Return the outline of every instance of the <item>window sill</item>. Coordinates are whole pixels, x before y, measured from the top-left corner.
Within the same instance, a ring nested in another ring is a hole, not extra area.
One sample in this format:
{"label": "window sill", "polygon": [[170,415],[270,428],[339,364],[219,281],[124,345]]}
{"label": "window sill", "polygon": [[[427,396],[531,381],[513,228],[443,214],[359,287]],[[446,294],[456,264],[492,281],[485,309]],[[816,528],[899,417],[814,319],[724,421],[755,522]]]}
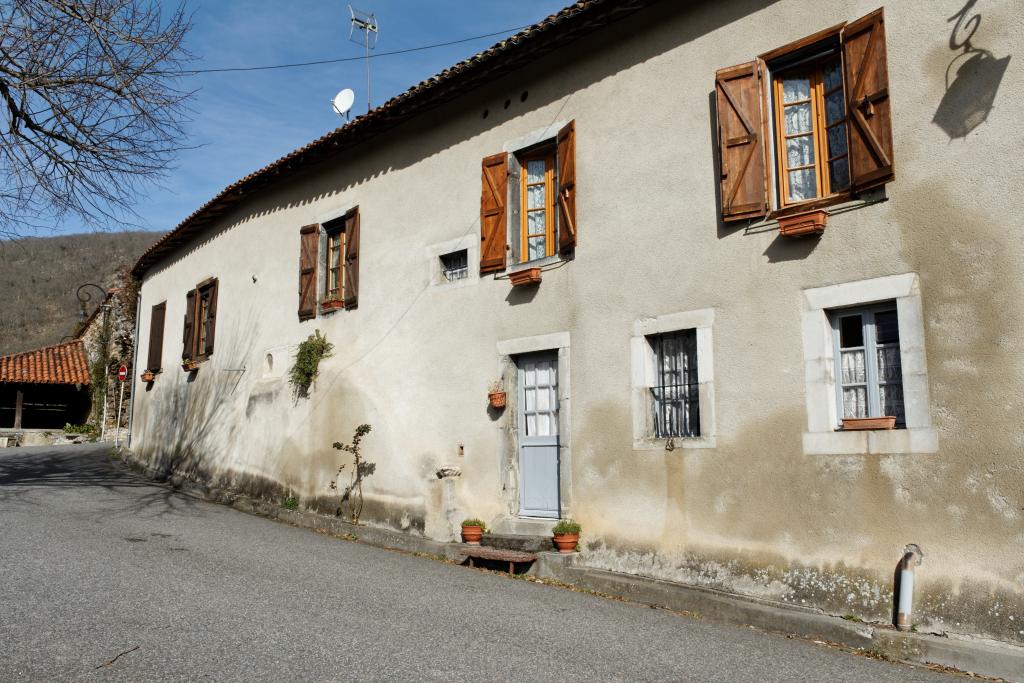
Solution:
{"label": "window sill", "polygon": [[331,313],[340,310],[344,310],[344,300],[327,300],[320,303],[320,310],[321,314]]}
{"label": "window sill", "polygon": [[802,436],[803,450],[806,455],[849,455],[931,453],[938,453],[938,443],[937,432],[932,429],[882,429],[870,430],[818,432],[804,432]]}
{"label": "window sill", "polygon": [[667,449],[670,439],[666,438],[647,437],[633,440],[633,451],[659,451],[710,449],[716,448],[716,436],[700,436],[698,437],[680,437],[672,439],[673,445],[671,450]]}
{"label": "window sill", "polygon": [[509,275],[513,273],[538,267],[543,269],[545,267],[559,264],[567,260],[557,254],[556,255],[519,263],[509,266],[506,270],[505,275]]}

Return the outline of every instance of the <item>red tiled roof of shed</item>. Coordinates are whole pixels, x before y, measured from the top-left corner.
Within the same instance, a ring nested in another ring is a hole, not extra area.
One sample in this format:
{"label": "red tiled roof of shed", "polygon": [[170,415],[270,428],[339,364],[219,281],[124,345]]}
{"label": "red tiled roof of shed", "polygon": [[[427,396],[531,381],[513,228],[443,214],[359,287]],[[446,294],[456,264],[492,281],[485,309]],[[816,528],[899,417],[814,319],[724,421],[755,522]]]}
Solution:
{"label": "red tiled roof of shed", "polygon": [[0,383],[61,384],[90,384],[90,377],[84,345],[80,339],[66,343],[0,357]]}

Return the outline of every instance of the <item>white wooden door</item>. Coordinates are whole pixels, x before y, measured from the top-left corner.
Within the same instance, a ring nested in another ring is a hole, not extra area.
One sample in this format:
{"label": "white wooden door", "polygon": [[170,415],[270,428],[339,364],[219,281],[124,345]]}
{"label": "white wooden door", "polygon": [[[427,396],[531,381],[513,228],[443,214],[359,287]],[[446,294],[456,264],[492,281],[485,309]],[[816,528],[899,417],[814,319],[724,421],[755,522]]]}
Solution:
{"label": "white wooden door", "polygon": [[558,518],[560,513],[559,504],[558,387],[558,362],[556,352],[519,357],[518,362],[518,382],[520,473],[520,516]]}

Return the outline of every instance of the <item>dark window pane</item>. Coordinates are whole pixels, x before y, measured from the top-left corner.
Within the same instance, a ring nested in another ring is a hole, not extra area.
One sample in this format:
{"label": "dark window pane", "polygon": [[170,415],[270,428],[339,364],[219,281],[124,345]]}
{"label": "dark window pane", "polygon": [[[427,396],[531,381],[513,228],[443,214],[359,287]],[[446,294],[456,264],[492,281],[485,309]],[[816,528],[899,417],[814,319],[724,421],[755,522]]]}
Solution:
{"label": "dark window pane", "polygon": [[862,317],[859,315],[846,316],[840,318],[840,344],[841,348],[850,348],[863,346],[863,332]]}
{"label": "dark window pane", "polygon": [[899,338],[897,313],[893,310],[875,314],[875,320],[877,344],[899,343]]}

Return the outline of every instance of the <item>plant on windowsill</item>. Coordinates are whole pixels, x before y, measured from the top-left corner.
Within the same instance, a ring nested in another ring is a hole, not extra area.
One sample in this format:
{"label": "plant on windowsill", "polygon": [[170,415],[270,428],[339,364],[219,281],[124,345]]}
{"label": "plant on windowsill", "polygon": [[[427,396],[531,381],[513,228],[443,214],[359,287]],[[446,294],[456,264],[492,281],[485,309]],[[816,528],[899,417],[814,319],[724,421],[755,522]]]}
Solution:
{"label": "plant on windowsill", "polygon": [[198,364],[195,360],[191,359],[183,359],[181,365],[184,372],[190,373],[196,371],[198,368]]}
{"label": "plant on windowsill", "polygon": [[488,401],[491,408],[497,409],[501,409],[505,408],[507,400],[507,395],[504,389],[504,385],[502,380],[495,380],[490,383],[488,390]]}
{"label": "plant on windowsill", "polygon": [[289,376],[296,398],[307,398],[311,385],[318,375],[319,364],[322,359],[330,356],[334,346],[316,329],[315,333],[299,344]]}
{"label": "plant on windowsill", "polygon": [[553,540],[560,554],[571,554],[575,552],[578,545],[581,529],[581,525],[571,519],[562,519],[552,528]]}
{"label": "plant on windowsill", "polygon": [[155,380],[156,374],[150,370],[146,370],[141,373],[141,378],[142,382],[147,383],[151,383]]}
{"label": "plant on windowsill", "polygon": [[461,532],[463,544],[479,546],[481,543],[482,537],[486,530],[486,525],[482,520],[475,518],[470,518],[463,521],[461,527]]}
{"label": "plant on windowsill", "polygon": [[895,428],[896,416],[883,416],[881,417],[857,418],[843,418],[842,422],[843,430],[848,431],[873,430],[891,430]]}

